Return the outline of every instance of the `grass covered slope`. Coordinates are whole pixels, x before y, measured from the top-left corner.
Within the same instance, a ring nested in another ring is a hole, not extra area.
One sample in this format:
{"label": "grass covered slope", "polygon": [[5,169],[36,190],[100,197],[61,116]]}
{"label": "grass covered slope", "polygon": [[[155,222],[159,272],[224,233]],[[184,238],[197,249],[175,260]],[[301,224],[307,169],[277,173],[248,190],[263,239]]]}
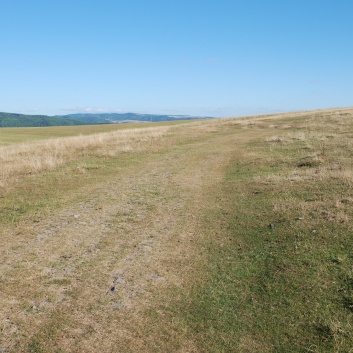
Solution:
{"label": "grass covered slope", "polygon": [[353,346],[353,244],[352,240],[353,188],[353,116],[352,111],[339,111],[265,120],[249,121],[247,129],[242,133],[253,130],[273,130],[266,137],[250,140],[240,151],[229,167],[219,191],[217,207],[208,211],[206,219],[208,239],[205,246],[209,259],[207,282],[202,287],[196,287],[192,301],[185,312],[193,329],[202,352],[349,352]]}
{"label": "grass covered slope", "polygon": [[[102,132],[85,136],[71,136],[67,129],[46,130],[40,141],[15,142],[16,137],[26,139],[26,133],[13,135],[1,147],[5,135],[0,135],[0,212],[1,216],[0,349],[21,352],[268,352],[349,352],[353,344],[353,247],[352,243],[353,185],[352,159],[353,147],[353,110],[345,109],[239,119],[222,119]],[[66,137],[42,139],[54,135]]]}

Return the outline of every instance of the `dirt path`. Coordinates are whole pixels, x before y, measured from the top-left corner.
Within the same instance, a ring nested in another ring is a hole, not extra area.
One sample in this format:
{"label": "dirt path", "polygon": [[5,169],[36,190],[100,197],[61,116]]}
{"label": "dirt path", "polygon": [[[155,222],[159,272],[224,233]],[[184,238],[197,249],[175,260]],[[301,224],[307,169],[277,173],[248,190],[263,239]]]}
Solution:
{"label": "dirt path", "polygon": [[[212,196],[213,189],[222,179],[224,170],[241,142],[239,134],[221,134],[179,145],[145,163],[122,170],[107,183],[91,185],[85,191],[90,195],[85,201],[71,205],[41,222],[9,229],[2,235],[3,243],[1,249],[0,320],[0,352],[148,352],[167,351],[169,341],[155,335],[162,330],[158,316],[153,322],[149,332],[146,328],[152,321],[145,316],[147,311],[155,307],[169,288],[182,288],[189,279],[188,274],[202,256],[194,244],[195,239],[201,236],[199,220]],[[180,351],[194,352],[193,343],[187,341],[185,333],[179,333]]]}

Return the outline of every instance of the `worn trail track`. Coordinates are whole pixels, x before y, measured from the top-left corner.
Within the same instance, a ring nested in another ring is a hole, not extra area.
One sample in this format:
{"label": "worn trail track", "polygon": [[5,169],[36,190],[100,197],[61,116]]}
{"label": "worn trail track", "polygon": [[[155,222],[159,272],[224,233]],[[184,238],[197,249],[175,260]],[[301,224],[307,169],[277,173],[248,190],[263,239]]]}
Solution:
{"label": "worn trail track", "polygon": [[[203,257],[196,244],[202,235],[200,218],[214,198],[214,194],[226,168],[243,142],[239,134],[224,133],[220,134],[207,134],[202,138],[175,146],[141,163],[121,169],[114,178],[81,188],[79,192],[85,195],[79,202],[73,203],[37,223],[23,224],[3,230],[1,253],[0,292],[0,351],[14,352],[131,352],[168,351],[168,340],[157,333],[164,330],[157,326],[164,321],[163,314],[153,322],[146,317],[147,310],[158,306],[160,300],[170,300],[171,304],[176,299],[164,295],[168,289],[188,286],[190,274]],[[197,351],[192,341],[188,340],[187,332],[179,333],[180,352]],[[152,325],[147,335],[146,325]]]}

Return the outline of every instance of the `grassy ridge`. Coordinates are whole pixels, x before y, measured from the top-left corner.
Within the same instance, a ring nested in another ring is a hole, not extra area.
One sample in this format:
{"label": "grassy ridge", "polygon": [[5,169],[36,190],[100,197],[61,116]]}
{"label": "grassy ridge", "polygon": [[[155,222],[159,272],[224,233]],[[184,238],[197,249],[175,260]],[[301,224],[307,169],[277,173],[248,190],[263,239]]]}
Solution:
{"label": "grassy ridge", "polygon": [[[29,143],[28,150],[13,141],[3,148],[0,217],[4,239],[2,251],[6,262],[2,283],[3,303],[20,303],[0,306],[0,319],[12,317],[19,333],[4,319],[0,348],[21,347],[27,352],[89,351],[168,352],[350,352],[353,345],[352,325],[353,313],[353,246],[351,241],[353,205],[353,133],[352,112],[348,110],[294,114],[241,120],[218,120],[185,124],[171,128],[161,127],[80,137]],[[18,135],[18,139],[45,139],[60,132],[64,136],[76,135],[70,127]],[[43,162],[48,152],[56,151],[57,163],[52,166],[27,164],[32,156]],[[69,287],[66,293],[67,308],[55,300],[61,296],[60,287]],[[35,241],[37,235],[45,224],[53,235]],[[120,278],[116,285],[117,291],[111,292],[111,272]],[[36,300],[34,309],[30,298],[43,297],[50,290],[49,302]],[[134,290],[144,289],[131,299],[132,307],[123,306]],[[94,218],[98,228],[90,234],[89,218]],[[104,239],[97,251],[90,246],[100,238]],[[27,293],[13,292],[20,282]],[[42,271],[54,267],[58,275]],[[82,244],[67,245],[82,237]],[[41,308],[40,304],[52,306],[52,310]],[[55,217],[57,211],[62,212],[58,221]],[[82,200],[81,212],[75,211]],[[81,214],[77,221],[72,212]]]}
{"label": "grassy ridge", "polygon": [[81,135],[86,135],[117,131],[118,130],[127,130],[132,128],[136,129],[140,128],[177,125],[186,123],[183,121],[173,121],[175,122],[149,123],[120,124],[83,125],[77,126],[60,126],[38,127],[12,128],[0,128],[0,146],[5,145],[34,141],[43,140],[54,138],[67,137]]}
{"label": "grassy ridge", "polygon": [[[219,191],[217,208],[210,211],[205,220],[209,241],[205,244],[209,259],[207,285],[197,288],[191,301],[184,312],[193,328],[192,335],[196,338],[201,352],[349,352],[353,345],[352,323],[353,317],[353,262],[352,227],[350,219],[353,209],[351,158],[353,147],[351,140],[352,122],[343,116],[317,118],[310,116],[301,121],[287,120],[275,122],[279,135],[270,136],[266,139],[250,142],[241,156],[237,156],[229,168],[223,184]],[[292,125],[289,132],[280,128],[287,123]]]}

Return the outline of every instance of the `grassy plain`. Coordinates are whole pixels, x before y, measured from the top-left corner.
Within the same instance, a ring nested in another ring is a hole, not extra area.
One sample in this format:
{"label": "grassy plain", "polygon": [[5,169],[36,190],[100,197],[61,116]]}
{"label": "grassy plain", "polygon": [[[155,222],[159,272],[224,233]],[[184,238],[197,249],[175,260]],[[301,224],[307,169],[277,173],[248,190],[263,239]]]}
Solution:
{"label": "grassy plain", "polygon": [[353,108],[237,119],[223,119],[160,125],[126,126],[113,132],[109,126],[48,128],[0,130],[0,234],[1,238],[0,305],[0,351],[15,352],[348,352],[353,348],[353,251],[351,218],[353,213]]}
{"label": "grassy plain", "polygon": [[[69,126],[45,127],[8,128],[0,128],[0,146],[24,142],[43,140],[51,138],[67,137],[71,136],[95,134],[135,128],[155,126],[155,124],[145,123],[135,123],[131,124],[113,124],[91,125]],[[183,123],[182,121],[174,121],[176,122],[160,123],[157,126],[170,125],[177,125]]]}

